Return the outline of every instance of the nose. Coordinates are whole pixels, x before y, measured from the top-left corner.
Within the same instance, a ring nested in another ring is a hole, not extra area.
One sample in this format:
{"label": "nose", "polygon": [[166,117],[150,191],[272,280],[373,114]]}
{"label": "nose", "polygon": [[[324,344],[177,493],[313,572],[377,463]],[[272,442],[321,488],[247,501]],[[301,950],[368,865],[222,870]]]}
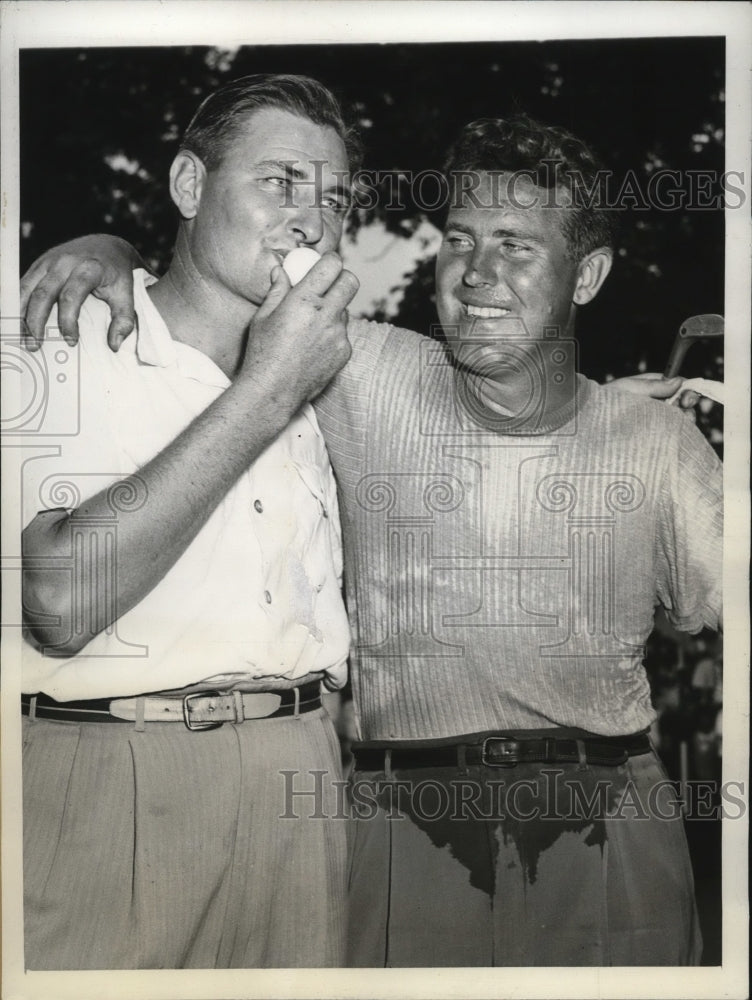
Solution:
{"label": "nose", "polygon": [[463,282],[470,287],[493,286],[498,282],[497,262],[493,254],[480,245],[476,245],[468,261],[463,277]]}
{"label": "nose", "polygon": [[322,207],[314,202],[308,204],[302,203],[294,207],[291,211],[291,215],[288,221],[288,227],[293,234],[298,244],[312,246],[320,242],[324,234],[324,229],[322,213]]}

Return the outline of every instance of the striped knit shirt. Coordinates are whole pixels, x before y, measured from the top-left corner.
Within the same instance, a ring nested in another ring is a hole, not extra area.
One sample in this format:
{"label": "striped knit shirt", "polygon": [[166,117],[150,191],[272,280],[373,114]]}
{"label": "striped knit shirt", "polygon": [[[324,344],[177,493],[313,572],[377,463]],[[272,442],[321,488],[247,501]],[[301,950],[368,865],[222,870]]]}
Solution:
{"label": "striped knit shirt", "polygon": [[352,684],[362,740],[439,738],[496,730],[574,727],[598,734],[621,735],[645,729],[655,717],[642,658],[657,604],[662,604],[675,627],[692,632],[719,624],[722,535],[721,465],[713,451],[685,414],[663,403],[604,388],[578,375],[576,405],[526,435],[487,418],[468,396],[445,346],[392,326],[357,321],[350,324],[353,358],[317,403],[317,413],[338,482],[345,543],[349,611],[353,633]]}

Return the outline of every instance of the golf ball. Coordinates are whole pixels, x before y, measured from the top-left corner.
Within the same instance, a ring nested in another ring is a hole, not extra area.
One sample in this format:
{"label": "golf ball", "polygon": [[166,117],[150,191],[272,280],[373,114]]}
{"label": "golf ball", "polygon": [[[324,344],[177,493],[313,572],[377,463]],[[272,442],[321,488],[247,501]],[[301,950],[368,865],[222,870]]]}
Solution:
{"label": "golf ball", "polygon": [[289,252],[283,261],[282,266],[289,278],[292,285],[296,285],[308,272],[320,258],[320,254],[308,247],[298,247]]}

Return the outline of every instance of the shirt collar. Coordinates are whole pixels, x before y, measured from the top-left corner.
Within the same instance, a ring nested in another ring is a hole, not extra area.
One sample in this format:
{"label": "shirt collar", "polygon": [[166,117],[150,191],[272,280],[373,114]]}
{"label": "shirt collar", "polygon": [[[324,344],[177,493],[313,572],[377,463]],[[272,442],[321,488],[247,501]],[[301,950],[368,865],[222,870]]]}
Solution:
{"label": "shirt collar", "polygon": [[136,355],[142,364],[161,368],[176,367],[182,376],[223,389],[229,387],[230,381],[217,365],[203,352],[173,339],[166,324],[147,293],[147,288],[158,280],[142,268],[133,271],[135,308],[140,320],[135,344]]}

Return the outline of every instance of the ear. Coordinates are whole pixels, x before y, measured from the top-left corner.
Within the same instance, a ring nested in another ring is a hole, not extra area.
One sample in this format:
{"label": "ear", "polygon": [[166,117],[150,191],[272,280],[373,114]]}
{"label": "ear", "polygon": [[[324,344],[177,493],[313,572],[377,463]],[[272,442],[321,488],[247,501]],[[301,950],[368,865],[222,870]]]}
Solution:
{"label": "ear", "polygon": [[170,194],[181,215],[185,219],[193,219],[197,213],[206,172],[204,165],[200,158],[190,151],[181,150],[174,159],[170,169]]}
{"label": "ear", "polygon": [[582,305],[591,301],[598,293],[610,272],[613,260],[613,255],[610,248],[605,247],[597,249],[584,257],[579,263],[575,290],[573,296],[573,302],[577,305]]}

